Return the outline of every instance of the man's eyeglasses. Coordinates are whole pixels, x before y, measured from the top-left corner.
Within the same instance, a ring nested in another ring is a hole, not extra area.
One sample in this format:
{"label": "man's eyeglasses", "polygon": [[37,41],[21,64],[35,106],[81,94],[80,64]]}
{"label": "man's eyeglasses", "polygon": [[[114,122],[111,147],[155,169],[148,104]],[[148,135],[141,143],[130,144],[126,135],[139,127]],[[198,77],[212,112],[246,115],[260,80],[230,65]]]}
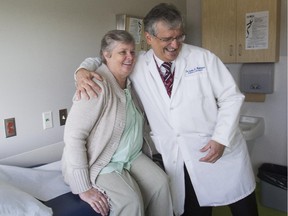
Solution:
{"label": "man's eyeglasses", "polygon": [[185,34],[181,34],[183,35],[180,35],[176,37],[172,38],[174,37],[164,38],[160,38],[155,35],[153,35],[154,37],[163,42],[168,44],[169,43],[173,42],[175,40],[180,43],[182,43],[185,39],[186,35]]}

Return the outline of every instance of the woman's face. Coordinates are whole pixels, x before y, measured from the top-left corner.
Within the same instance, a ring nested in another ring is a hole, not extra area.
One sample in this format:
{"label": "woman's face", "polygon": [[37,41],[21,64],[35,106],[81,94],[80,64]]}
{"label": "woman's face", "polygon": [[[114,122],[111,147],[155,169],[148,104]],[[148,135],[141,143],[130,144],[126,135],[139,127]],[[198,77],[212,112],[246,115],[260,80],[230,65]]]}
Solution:
{"label": "woman's face", "polygon": [[122,80],[127,78],[131,73],[133,69],[135,61],[135,46],[132,42],[132,44],[128,44],[119,42],[116,42],[112,51],[113,52],[104,52],[104,56],[106,60],[107,64],[108,67],[113,74],[117,80]]}

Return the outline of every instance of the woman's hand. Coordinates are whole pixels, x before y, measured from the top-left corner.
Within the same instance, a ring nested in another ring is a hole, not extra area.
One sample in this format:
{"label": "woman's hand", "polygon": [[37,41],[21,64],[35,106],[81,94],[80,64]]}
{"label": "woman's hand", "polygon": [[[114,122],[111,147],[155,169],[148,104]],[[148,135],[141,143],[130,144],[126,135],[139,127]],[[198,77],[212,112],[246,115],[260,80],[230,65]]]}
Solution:
{"label": "woman's hand", "polygon": [[109,211],[109,206],[108,199],[107,195],[104,194],[95,188],[92,188],[87,191],[79,194],[80,198],[91,206],[96,212],[102,214],[100,215],[104,216],[108,215]]}
{"label": "woman's hand", "polygon": [[204,152],[208,151],[208,154],[204,157],[199,160],[202,162],[214,163],[220,158],[221,158],[225,149],[225,146],[213,140],[210,140],[207,145],[206,145],[199,151]]}
{"label": "woman's hand", "polygon": [[102,81],[102,79],[100,75],[99,75],[95,72],[91,72],[87,70],[82,68],[83,69],[79,69],[76,73],[76,85],[77,89],[76,92],[77,100],[81,99],[81,97],[85,98],[89,100],[92,97],[97,97],[100,92],[101,92],[101,88],[93,81],[93,78],[97,78],[95,79]]}

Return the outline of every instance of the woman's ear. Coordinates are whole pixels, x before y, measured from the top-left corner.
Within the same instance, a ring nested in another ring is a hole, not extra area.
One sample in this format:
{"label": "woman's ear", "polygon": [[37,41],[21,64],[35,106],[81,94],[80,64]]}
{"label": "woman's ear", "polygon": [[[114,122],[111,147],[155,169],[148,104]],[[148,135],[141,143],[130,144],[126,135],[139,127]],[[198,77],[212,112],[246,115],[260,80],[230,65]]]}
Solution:
{"label": "woman's ear", "polygon": [[111,58],[111,53],[106,51],[105,52],[104,50],[103,55],[107,62],[108,57],[109,58]]}

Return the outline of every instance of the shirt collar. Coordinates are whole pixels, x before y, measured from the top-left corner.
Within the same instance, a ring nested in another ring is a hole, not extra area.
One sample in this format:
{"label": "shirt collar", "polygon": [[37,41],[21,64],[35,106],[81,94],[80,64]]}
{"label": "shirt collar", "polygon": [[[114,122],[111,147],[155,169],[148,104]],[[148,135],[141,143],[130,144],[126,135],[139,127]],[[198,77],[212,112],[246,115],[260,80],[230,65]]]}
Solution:
{"label": "shirt collar", "polygon": [[[165,62],[160,59],[154,54],[154,57],[157,64],[159,68],[161,68],[163,63]],[[174,71],[175,66],[175,62],[174,64],[175,61],[172,61],[171,71]]]}

